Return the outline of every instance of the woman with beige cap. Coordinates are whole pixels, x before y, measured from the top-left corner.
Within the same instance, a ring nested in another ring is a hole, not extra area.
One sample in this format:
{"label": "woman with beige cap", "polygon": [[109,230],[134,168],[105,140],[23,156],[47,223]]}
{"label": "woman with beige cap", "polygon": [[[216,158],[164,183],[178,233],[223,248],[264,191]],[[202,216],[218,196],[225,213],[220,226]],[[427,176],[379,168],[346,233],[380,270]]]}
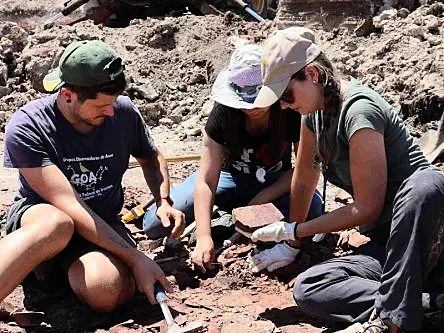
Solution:
{"label": "woman with beige cap", "polygon": [[[424,282],[443,255],[444,233],[444,173],[429,164],[401,120],[389,104],[377,93],[353,78],[339,76],[328,59],[314,40],[313,32],[303,28],[290,28],[277,32],[265,42],[262,62],[263,86],[253,105],[264,108],[280,100],[282,109],[290,108],[303,115],[299,148],[291,186],[290,223],[279,222],[257,230],[251,239],[266,241],[299,240],[303,237],[358,227],[360,231],[369,235],[372,241],[361,247],[352,255],[331,259],[309,269],[299,276],[294,287],[294,298],[302,310],[325,319],[354,324],[340,332],[397,332],[422,329],[423,313],[444,308],[444,294],[426,293]],[[353,196],[355,202],[311,220],[306,218],[310,200],[322,170],[330,182],[347,191]]]}

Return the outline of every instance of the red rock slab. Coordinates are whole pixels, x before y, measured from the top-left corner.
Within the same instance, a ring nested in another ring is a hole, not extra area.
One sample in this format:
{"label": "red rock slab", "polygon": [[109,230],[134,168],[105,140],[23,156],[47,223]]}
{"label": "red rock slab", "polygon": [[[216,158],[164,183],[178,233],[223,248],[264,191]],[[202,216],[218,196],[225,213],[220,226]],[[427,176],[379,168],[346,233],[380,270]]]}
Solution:
{"label": "red rock slab", "polygon": [[246,232],[250,233],[257,229],[275,222],[282,220],[284,217],[282,213],[271,203],[265,203],[267,204],[256,205],[241,207],[233,209],[232,214],[236,227]]}

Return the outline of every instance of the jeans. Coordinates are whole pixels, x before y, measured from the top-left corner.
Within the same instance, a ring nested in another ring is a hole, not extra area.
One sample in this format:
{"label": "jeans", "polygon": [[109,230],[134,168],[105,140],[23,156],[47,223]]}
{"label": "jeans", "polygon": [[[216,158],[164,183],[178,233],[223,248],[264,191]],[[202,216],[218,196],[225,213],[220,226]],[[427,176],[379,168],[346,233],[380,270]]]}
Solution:
{"label": "jeans", "polygon": [[[260,183],[254,175],[244,174],[232,174],[225,171],[221,171],[214,202],[221,210],[230,212],[233,208],[245,206],[261,191],[271,185],[281,177],[285,171],[279,171],[266,175],[264,183]],[[181,211],[185,214],[185,222],[187,225],[194,221],[194,193],[198,170],[171,191],[170,196],[174,203],[173,207]],[[145,215],[143,221],[143,228],[149,239],[156,239],[167,236],[171,231],[172,227],[168,228],[163,227],[156,215],[157,207],[154,205]],[[317,191],[313,197],[308,217],[309,220],[322,214],[322,198]],[[287,220],[289,213],[289,193],[287,193],[272,202],[282,213]]]}
{"label": "jeans", "polygon": [[356,254],[331,259],[310,268],[298,277],[295,284],[293,294],[295,301],[302,310],[328,320],[348,322],[362,322],[368,320],[373,308],[377,310],[381,319],[389,319],[397,326],[405,330],[420,330],[422,325],[423,312],[433,295],[423,293],[424,289],[423,284],[432,269],[437,265],[439,257],[443,255],[444,243],[444,173],[432,168],[417,171],[402,183],[395,198],[390,233],[386,246],[371,243],[359,248]]}

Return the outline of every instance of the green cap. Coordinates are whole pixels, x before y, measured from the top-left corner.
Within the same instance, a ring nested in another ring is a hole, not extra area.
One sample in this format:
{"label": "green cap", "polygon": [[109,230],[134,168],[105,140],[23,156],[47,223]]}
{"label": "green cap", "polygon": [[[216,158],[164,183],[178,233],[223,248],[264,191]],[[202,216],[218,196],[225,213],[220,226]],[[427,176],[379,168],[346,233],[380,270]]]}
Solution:
{"label": "green cap", "polygon": [[43,85],[44,89],[49,92],[54,92],[66,83],[78,86],[85,87],[100,85],[115,80],[124,70],[124,65],[121,58],[117,56],[114,50],[106,44],[98,40],[92,40],[88,41],[80,41],[74,42],[67,46],[60,59],[58,68],[44,76]]}

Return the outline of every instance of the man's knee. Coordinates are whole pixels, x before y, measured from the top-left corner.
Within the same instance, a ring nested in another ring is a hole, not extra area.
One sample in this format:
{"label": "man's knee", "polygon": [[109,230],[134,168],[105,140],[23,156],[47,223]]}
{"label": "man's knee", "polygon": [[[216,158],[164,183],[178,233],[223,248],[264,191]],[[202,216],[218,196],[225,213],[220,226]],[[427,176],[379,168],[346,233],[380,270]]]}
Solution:
{"label": "man's knee", "polygon": [[22,228],[25,228],[35,235],[32,237],[36,240],[44,240],[46,249],[52,249],[55,251],[61,251],[69,242],[74,232],[74,222],[67,214],[55,207],[47,204],[43,205],[37,205],[28,209],[23,215],[21,221]]}
{"label": "man's knee", "polygon": [[78,297],[79,297],[93,309],[100,312],[108,312],[113,310],[118,306],[126,302],[135,293],[135,282],[128,267],[118,259],[110,255],[105,255],[100,252],[92,252],[84,256],[72,264],[68,271],[69,280],[71,287]]}

